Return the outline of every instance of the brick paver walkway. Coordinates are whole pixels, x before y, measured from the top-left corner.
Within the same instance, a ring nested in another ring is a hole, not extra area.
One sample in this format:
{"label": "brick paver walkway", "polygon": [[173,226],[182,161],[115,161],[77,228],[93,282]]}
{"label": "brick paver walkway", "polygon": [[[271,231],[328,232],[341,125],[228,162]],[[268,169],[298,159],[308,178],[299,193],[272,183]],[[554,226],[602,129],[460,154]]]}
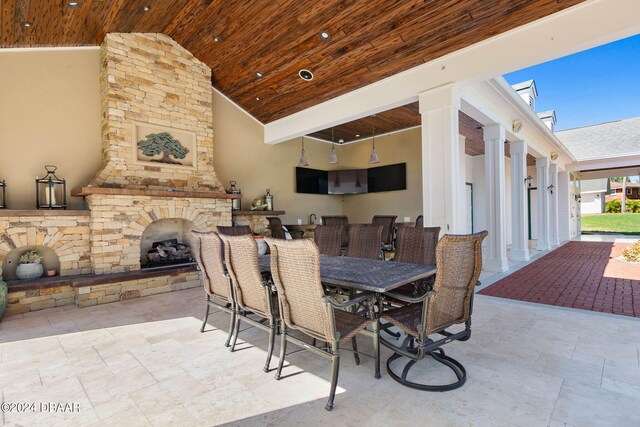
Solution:
{"label": "brick paver walkway", "polygon": [[480,294],[530,302],[640,317],[640,265],[625,263],[616,259],[628,244],[621,244],[593,242],[570,242],[479,292]]}

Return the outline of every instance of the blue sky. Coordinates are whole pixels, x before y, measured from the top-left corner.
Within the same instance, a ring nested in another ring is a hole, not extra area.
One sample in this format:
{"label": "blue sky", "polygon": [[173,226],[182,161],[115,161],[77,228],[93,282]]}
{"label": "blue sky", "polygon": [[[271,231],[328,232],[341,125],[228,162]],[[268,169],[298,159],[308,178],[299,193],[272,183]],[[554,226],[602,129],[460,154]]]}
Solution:
{"label": "blue sky", "polygon": [[535,80],[539,95],[536,104],[536,112],[555,109],[557,118],[556,131],[640,116],[640,99],[637,94],[640,83],[640,35],[632,37],[504,75],[505,79],[511,84],[531,79]]}

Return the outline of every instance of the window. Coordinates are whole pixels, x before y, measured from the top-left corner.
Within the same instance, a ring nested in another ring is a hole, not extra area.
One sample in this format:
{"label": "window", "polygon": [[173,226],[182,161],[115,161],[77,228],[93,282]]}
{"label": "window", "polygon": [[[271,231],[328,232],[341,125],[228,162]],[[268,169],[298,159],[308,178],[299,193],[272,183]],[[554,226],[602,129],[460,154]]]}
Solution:
{"label": "window", "polygon": [[629,196],[633,194],[633,188],[626,188],[626,195],[630,195]]}

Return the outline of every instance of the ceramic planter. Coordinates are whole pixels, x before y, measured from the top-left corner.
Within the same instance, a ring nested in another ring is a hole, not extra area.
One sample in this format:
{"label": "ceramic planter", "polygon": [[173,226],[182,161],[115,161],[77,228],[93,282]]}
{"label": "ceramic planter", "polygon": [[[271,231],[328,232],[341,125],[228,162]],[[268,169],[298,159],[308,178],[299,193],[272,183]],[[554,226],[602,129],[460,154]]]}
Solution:
{"label": "ceramic planter", "polygon": [[7,305],[8,287],[6,283],[6,282],[0,280],[0,318],[3,318],[2,317]]}
{"label": "ceramic planter", "polygon": [[34,279],[42,277],[43,273],[43,268],[42,264],[38,263],[26,263],[24,264],[19,264],[16,269],[16,275],[19,279],[23,280],[27,280]]}

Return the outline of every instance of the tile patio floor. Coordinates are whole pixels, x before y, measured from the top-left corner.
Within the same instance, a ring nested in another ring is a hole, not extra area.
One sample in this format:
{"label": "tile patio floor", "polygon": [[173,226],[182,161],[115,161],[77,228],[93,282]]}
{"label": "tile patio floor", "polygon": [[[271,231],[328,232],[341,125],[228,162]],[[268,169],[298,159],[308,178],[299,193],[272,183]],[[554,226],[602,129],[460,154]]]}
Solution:
{"label": "tile patio floor", "polygon": [[[213,314],[206,334],[198,332],[204,307],[202,290],[194,289],[81,309],[73,307],[43,310],[30,315],[5,318],[0,324],[0,383],[3,402],[79,402],[80,413],[52,414],[3,413],[0,421],[10,425],[118,425],[212,425],[228,423],[243,425],[406,425],[417,422],[421,425],[482,425],[527,426],[596,425],[637,426],[640,422],[640,321],[632,318],[524,303],[477,295],[473,319],[473,335],[467,343],[450,343],[448,353],[466,365],[469,380],[463,388],[447,393],[424,393],[405,388],[391,380],[384,369],[380,381],[373,378],[371,360],[364,358],[361,366],[355,366],[351,354],[344,354],[335,406],[331,414],[324,410],[330,375],[329,362],[306,352],[291,356],[282,381],[262,372],[266,346],[266,333],[253,328],[241,333],[240,350],[231,354],[224,346],[228,319],[224,313]],[[362,350],[370,349],[369,340],[362,336],[358,341]],[[383,349],[384,361],[391,354]],[[432,371],[426,362],[424,374]]]}

